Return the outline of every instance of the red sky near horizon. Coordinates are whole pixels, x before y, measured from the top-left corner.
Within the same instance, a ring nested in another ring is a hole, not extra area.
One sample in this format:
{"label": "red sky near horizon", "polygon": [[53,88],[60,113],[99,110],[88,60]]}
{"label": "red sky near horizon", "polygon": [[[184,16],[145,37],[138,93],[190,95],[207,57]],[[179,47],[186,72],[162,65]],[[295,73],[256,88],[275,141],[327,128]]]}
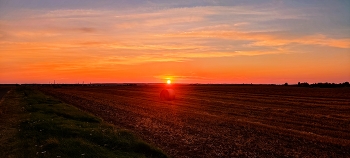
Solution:
{"label": "red sky near horizon", "polygon": [[30,2],[22,0],[0,0],[0,83],[52,83],[55,79],[56,83],[94,83],[111,82],[124,83],[137,82],[154,83],[165,82],[169,79],[174,83],[264,83],[331,82],[339,83],[350,80],[350,1],[327,1],[323,2],[312,0],[306,2],[297,0],[293,1],[274,0],[258,1],[204,1],[200,0],[188,1],[142,1],[138,0],[124,1],[114,1],[110,0],[98,1],[49,1],[39,0]]}

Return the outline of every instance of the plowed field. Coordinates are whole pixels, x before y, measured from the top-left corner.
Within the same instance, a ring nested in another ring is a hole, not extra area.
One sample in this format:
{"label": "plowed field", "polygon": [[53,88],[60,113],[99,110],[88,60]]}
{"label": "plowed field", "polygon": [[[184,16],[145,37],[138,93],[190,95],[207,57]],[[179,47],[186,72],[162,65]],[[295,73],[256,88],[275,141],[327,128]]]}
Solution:
{"label": "plowed field", "polygon": [[250,157],[350,157],[350,88],[313,88],[281,86],[197,85],[177,85],[173,87],[176,94],[176,99],[172,101],[163,101],[159,99],[159,93],[164,87],[160,85],[148,85],[146,86],[109,86],[91,87],[87,86],[54,88],[50,87],[39,88],[44,92],[99,116],[105,120],[123,128],[129,129],[147,141],[159,147],[172,157],[235,157],[239,156]]}

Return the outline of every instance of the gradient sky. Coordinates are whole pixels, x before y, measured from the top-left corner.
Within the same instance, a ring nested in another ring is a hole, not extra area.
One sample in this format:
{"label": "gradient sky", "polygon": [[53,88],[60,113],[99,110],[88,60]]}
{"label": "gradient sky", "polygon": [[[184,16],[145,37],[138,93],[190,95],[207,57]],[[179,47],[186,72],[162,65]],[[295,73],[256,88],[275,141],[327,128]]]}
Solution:
{"label": "gradient sky", "polygon": [[0,0],[0,83],[47,83],[55,81],[59,83],[122,82],[164,82],[169,78],[174,83],[262,83],[333,82],[337,83],[350,81],[350,0],[253,0],[130,0]]}

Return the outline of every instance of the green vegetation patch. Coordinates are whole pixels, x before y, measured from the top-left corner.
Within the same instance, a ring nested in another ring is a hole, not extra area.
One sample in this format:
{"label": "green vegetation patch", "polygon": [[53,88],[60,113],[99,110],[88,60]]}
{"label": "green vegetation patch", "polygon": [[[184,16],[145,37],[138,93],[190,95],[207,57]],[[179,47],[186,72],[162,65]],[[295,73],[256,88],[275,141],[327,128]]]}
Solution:
{"label": "green vegetation patch", "polygon": [[120,129],[108,124],[104,123],[101,119],[80,110],[75,107],[62,102],[59,100],[48,96],[36,90],[25,88],[17,88],[16,92],[21,94],[24,97],[20,103],[24,110],[27,116],[25,120],[20,122],[18,137],[18,146],[21,150],[16,157],[167,157],[163,152],[140,140],[128,131]]}

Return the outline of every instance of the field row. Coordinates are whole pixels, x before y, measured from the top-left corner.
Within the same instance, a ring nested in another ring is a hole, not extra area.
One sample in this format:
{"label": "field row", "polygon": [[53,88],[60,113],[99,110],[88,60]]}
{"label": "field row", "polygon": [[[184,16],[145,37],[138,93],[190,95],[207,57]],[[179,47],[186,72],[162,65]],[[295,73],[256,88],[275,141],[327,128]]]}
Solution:
{"label": "field row", "polygon": [[176,94],[176,101],[160,101],[159,92],[165,87],[159,86],[144,86],[90,87],[41,88],[43,91],[75,105],[80,108],[95,114],[110,122],[122,127],[130,129],[142,137],[159,146],[171,156],[180,157],[250,156],[309,156],[313,155],[324,156],[338,156],[350,154],[350,90],[345,88],[341,89],[319,89],[292,87],[273,86],[189,86],[183,85],[174,87]]}

